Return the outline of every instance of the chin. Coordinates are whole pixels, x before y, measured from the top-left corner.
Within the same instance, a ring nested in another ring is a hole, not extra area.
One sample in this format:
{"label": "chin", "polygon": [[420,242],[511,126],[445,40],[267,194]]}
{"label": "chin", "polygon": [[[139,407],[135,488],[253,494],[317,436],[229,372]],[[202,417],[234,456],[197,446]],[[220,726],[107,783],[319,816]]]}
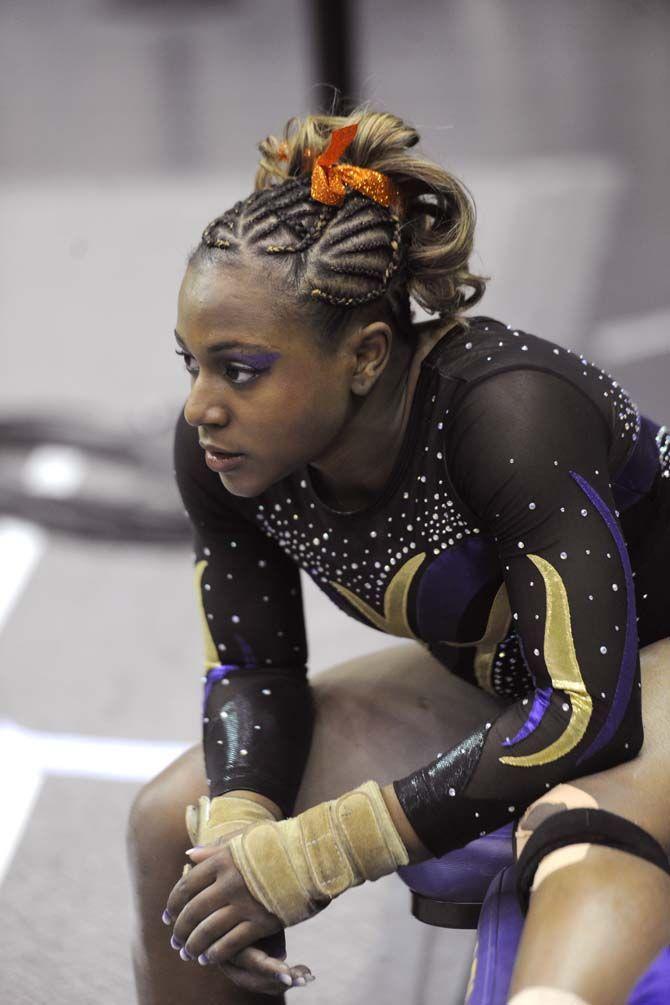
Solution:
{"label": "chin", "polygon": [[253,498],[259,496],[284,476],[283,474],[276,478],[272,479],[261,479],[247,476],[247,477],[238,477],[238,472],[232,471],[227,473],[219,473],[218,476],[223,485],[230,494],[242,498]]}

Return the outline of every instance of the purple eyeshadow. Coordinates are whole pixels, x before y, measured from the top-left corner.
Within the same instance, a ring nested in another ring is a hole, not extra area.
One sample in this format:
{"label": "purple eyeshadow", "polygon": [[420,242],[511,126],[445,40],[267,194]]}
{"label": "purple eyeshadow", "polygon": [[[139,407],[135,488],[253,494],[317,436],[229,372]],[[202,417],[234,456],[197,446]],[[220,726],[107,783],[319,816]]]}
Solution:
{"label": "purple eyeshadow", "polygon": [[242,359],[250,365],[260,368],[266,368],[271,366],[282,354],[276,352],[254,354],[242,352],[239,354]]}

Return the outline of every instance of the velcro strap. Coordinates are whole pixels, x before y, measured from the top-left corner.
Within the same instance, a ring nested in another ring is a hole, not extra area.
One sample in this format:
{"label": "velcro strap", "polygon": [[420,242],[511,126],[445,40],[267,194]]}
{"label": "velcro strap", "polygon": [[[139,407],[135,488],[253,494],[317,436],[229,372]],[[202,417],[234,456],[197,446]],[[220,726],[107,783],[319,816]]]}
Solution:
{"label": "velcro strap", "polygon": [[314,901],[304,882],[305,877],[300,877],[295,865],[300,866],[299,858],[290,854],[291,837],[295,840],[295,833],[290,836],[285,834],[285,828],[294,832],[296,818],[290,818],[278,824],[260,823],[252,826],[243,834],[233,838],[228,846],[237,867],[242,874],[252,896],[280,919],[285,926],[296,924],[313,912]]}
{"label": "velcro strap", "polygon": [[357,868],[360,883],[364,880],[373,881],[393,871],[399,866],[408,863],[407,852],[390,818],[389,812],[384,803],[378,783],[369,781],[337,800],[335,808],[338,823],[347,839],[349,851]]}
{"label": "velcro strap", "polygon": [[333,805],[332,801],[320,804],[305,811],[300,817],[303,845],[315,890],[327,899],[333,899],[352,886],[360,884],[364,879],[355,875],[339,834],[331,816],[331,810]]}

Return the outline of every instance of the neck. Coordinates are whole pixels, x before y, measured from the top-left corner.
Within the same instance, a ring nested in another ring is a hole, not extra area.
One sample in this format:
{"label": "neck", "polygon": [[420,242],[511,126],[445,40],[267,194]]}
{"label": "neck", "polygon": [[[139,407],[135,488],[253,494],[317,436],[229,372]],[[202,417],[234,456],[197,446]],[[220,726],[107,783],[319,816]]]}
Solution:
{"label": "neck", "polygon": [[364,507],[376,497],[387,482],[393,470],[406,432],[421,361],[434,345],[453,326],[432,321],[416,327],[417,347],[398,343],[398,351],[393,353],[382,375],[368,395],[354,401],[352,415],[336,443],[332,445],[327,455],[309,465],[317,492],[324,502],[336,509],[352,510]]}

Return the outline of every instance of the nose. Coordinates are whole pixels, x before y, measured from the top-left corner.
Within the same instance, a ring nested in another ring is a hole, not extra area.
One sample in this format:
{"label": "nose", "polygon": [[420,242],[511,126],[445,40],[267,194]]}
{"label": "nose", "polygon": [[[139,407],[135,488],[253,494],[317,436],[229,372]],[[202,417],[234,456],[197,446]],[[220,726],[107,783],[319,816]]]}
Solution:
{"label": "nose", "polygon": [[196,427],[209,425],[216,426],[226,426],[230,419],[228,410],[220,399],[220,388],[214,388],[200,372],[193,383],[188,398],[184,407],[184,416],[189,425]]}

